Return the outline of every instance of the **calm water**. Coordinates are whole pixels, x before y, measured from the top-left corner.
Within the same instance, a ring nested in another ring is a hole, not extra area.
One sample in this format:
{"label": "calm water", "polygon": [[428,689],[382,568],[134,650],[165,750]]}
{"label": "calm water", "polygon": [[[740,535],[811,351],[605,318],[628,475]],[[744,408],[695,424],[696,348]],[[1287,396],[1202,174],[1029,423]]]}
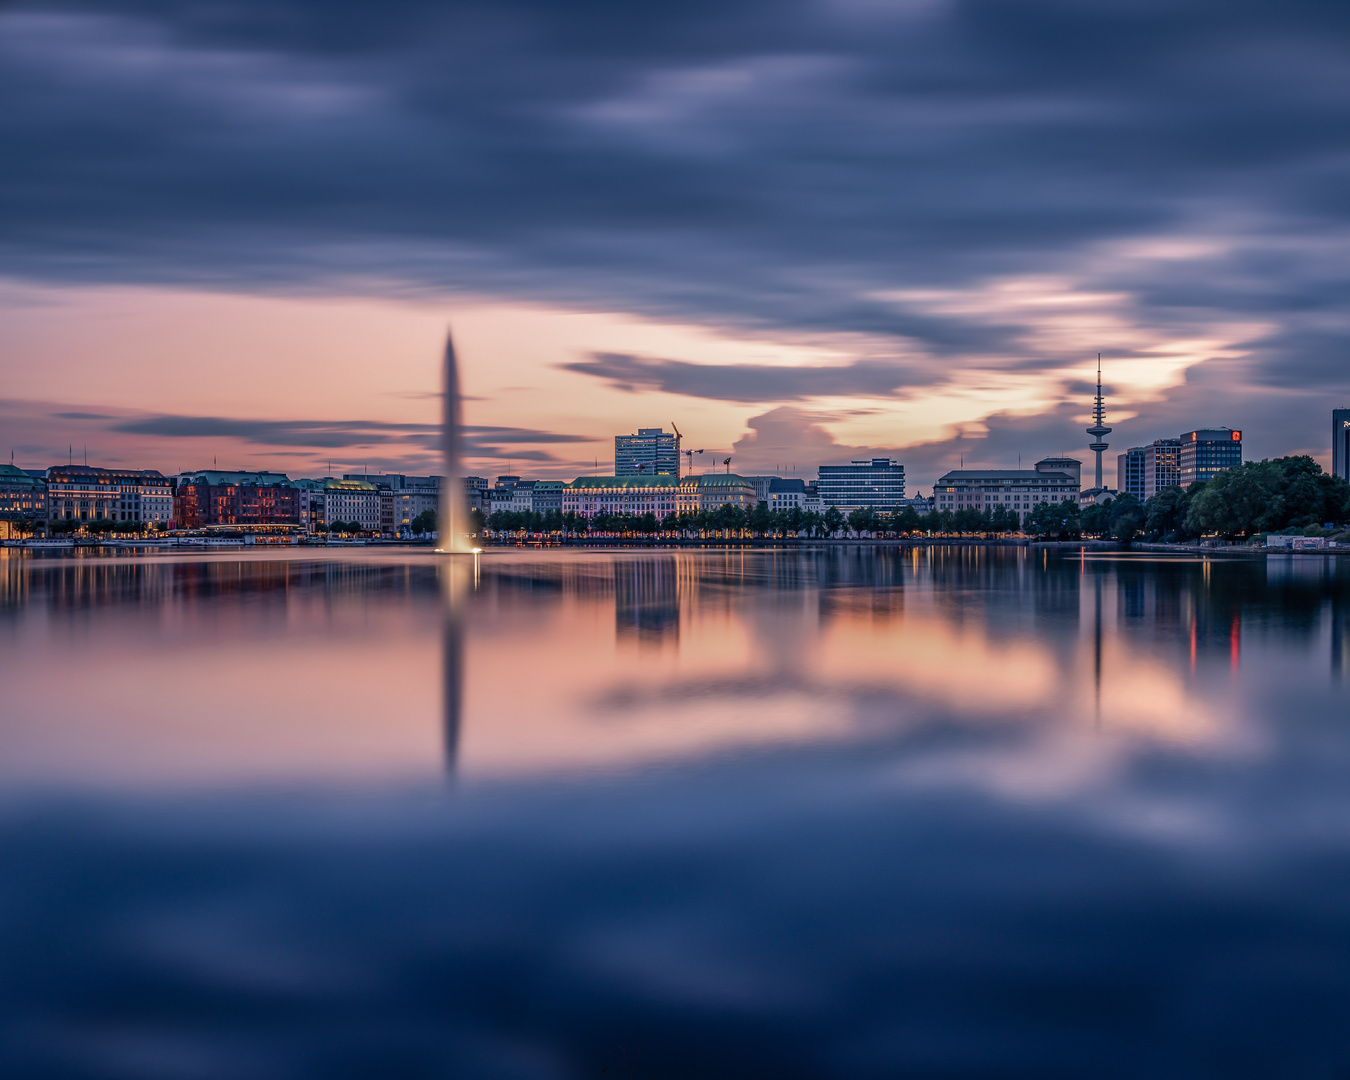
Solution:
{"label": "calm water", "polygon": [[1343,673],[1350,662],[1350,570],[1308,555],[1213,561],[970,549],[907,552],[837,548],[816,552],[490,553],[450,564],[425,552],[36,558],[0,550],[0,1074],[9,1077],[714,1077],[1350,1077],[1350,719]]}

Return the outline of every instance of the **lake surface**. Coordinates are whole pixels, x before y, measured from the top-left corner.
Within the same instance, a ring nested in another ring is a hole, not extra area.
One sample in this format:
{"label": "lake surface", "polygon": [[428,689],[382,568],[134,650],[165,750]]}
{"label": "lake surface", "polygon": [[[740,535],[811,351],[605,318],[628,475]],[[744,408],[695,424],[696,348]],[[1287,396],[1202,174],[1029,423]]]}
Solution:
{"label": "lake surface", "polygon": [[476,561],[400,550],[112,556],[0,554],[0,1073],[8,1077],[1036,1077],[1350,1077],[1350,565],[1314,555],[1212,560],[998,548],[830,549],[485,553]]}

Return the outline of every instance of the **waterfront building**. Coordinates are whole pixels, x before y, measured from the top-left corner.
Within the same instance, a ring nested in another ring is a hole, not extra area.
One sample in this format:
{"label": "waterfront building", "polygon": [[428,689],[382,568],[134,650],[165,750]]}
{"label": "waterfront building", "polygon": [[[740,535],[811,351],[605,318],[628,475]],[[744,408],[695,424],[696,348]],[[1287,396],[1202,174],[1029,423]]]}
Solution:
{"label": "waterfront building", "polygon": [[658,519],[680,511],[679,498],[681,482],[675,475],[639,475],[579,477],[564,485],[561,491],[561,508],[564,513],[574,513],[588,518],[600,513],[654,514]]}
{"label": "waterfront building", "polygon": [[308,527],[309,509],[307,495],[283,473],[203,470],[179,474],[173,494],[174,519],[180,528],[197,529],[218,525],[251,525],[284,524]]}
{"label": "waterfront building", "polygon": [[535,482],[531,491],[531,511],[538,513],[561,512],[563,492],[566,485],[565,481],[548,480]]}
{"label": "waterfront building", "polygon": [[529,513],[533,508],[533,490],[538,482],[531,480],[518,480],[511,489],[510,498],[504,508],[515,513]]}
{"label": "waterfront building", "polygon": [[1145,497],[1145,477],[1147,449],[1143,447],[1133,447],[1118,455],[1117,474],[1117,485],[1119,492],[1131,494],[1142,501]]}
{"label": "waterfront building", "polygon": [[756,502],[770,502],[769,495],[772,484],[781,478],[771,475],[749,476],[744,478],[754,487]]}
{"label": "waterfront building", "polygon": [[12,531],[32,532],[40,523],[47,521],[47,486],[44,478],[36,477],[24,470],[8,464],[0,465],[0,539],[8,539]]}
{"label": "waterfront building", "polygon": [[440,488],[442,477],[434,475],[420,476],[392,473],[370,475],[362,474],[344,474],[344,480],[365,480],[373,483],[380,492],[381,512],[380,534],[390,537],[411,536],[412,521],[428,510],[434,515],[438,513]]}
{"label": "waterfront building", "polygon": [[478,476],[467,476],[462,479],[466,508],[470,510],[478,510],[485,513],[490,512],[489,482],[487,478]]}
{"label": "waterfront building", "polygon": [[749,478],[735,474],[708,473],[698,476],[687,477],[681,482],[688,501],[692,502],[688,493],[696,492],[696,509],[707,511],[715,510],[727,504],[745,509],[753,509],[757,504],[755,489]]}
{"label": "waterfront building", "polygon": [[662,428],[640,428],[636,434],[614,436],[616,476],[638,475],[666,475],[679,477],[679,435],[665,433]]}
{"label": "waterfront building", "polygon": [[818,467],[817,485],[819,496],[824,506],[835,506],[844,511],[864,507],[887,511],[902,508],[905,498],[905,467],[891,458],[874,458],[869,460],[855,460],[847,465],[823,465]]}
{"label": "waterfront building", "polygon": [[756,494],[758,501],[766,501],[771,511],[789,510],[796,508],[805,511],[807,498],[807,486],[803,480],[791,478],[772,478],[764,499],[758,499],[758,490]]}
{"label": "waterfront building", "polygon": [[1202,429],[1182,434],[1179,438],[1180,445],[1179,460],[1179,483],[1184,489],[1197,482],[1208,481],[1224,471],[1239,466],[1242,462],[1242,433],[1238,430],[1222,427],[1213,429]]}
{"label": "waterfront building", "polygon": [[47,470],[47,520],[141,522],[148,526],[168,528],[174,521],[174,488],[172,480],[156,470],[115,470],[84,466],[57,466]]}
{"label": "waterfront building", "polygon": [[337,522],[356,525],[359,532],[380,533],[382,529],[380,492],[376,485],[366,479],[345,479],[340,480],[326,479],[322,486],[323,522],[330,527]]}
{"label": "waterfront building", "polygon": [[914,509],[917,514],[924,516],[932,512],[935,506],[935,502],[933,497],[924,497],[921,495],[916,495],[906,501],[908,505]]}
{"label": "waterfront building", "polygon": [[673,476],[645,475],[579,477],[561,488],[561,510],[590,517],[598,513],[654,514],[658,519],[672,513],[691,513],[701,510],[713,510],[727,504],[752,509],[756,504],[754,488],[747,478],[734,474],[709,474],[677,478]]}
{"label": "waterfront building", "polygon": [[1332,410],[1333,474],[1350,482],[1350,408]]}
{"label": "waterfront building", "polygon": [[1015,512],[1020,523],[1030,510],[1042,502],[1056,504],[1065,500],[1077,501],[1080,489],[1081,463],[1075,459],[1057,457],[1040,460],[1032,470],[953,470],[939,478],[934,488],[935,509],[950,511],[965,509],[991,510],[1000,504]]}

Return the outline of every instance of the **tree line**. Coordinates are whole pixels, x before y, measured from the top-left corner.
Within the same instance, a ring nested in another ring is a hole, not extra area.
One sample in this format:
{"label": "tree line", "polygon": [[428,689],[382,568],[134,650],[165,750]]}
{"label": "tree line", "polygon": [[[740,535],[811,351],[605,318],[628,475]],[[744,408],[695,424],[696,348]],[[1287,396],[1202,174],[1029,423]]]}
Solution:
{"label": "tree line", "polygon": [[1313,530],[1350,521],[1350,483],[1326,473],[1306,454],[1246,463],[1205,482],[1165,488],[1143,503],[1130,493],[1081,509],[1073,499],[1036,504],[1019,524],[1017,513],[1009,508],[937,510],[922,515],[909,505],[893,513],[866,507],[845,513],[832,506],[822,513],[800,509],[773,510],[763,501],[751,509],[730,505],[658,518],[655,514],[599,513],[590,518],[570,512],[471,512],[475,533],[502,536],[540,535],[579,538],[585,536],[699,538],[834,538],[842,534],[880,538],[906,536],[1003,536],[1017,534],[1044,540],[1071,540],[1086,537],[1113,538],[1127,545],[1135,539],[1178,543],[1216,534],[1230,540],[1249,539],[1262,533]]}

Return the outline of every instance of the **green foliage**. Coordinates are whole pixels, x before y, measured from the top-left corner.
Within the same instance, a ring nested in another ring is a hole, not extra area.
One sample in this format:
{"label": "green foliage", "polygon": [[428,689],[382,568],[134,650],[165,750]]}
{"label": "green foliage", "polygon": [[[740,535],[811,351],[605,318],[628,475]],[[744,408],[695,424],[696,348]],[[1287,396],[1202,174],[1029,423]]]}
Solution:
{"label": "green foliage", "polygon": [[1305,455],[1250,462],[1219,474],[1197,491],[1188,492],[1189,502],[1183,530],[1193,536],[1215,533],[1230,539],[1325,523],[1341,524],[1350,519],[1350,487],[1343,479],[1326,474],[1313,459]]}
{"label": "green foliage", "polygon": [[829,506],[825,512],[823,518],[824,527],[827,535],[834,536],[843,528],[846,522],[843,513],[835,506]]}
{"label": "green foliage", "polygon": [[1036,505],[1026,517],[1023,526],[1024,532],[1042,539],[1067,540],[1080,538],[1081,533],[1079,509],[1077,503],[1071,500],[1066,499],[1057,504],[1042,502]]}
{"label": "green foliage", "polygon": [[[1186,539],[1185,525],[1189,511],[1191,494],[1176,485],[1162,489],[1144,505],[1144,533],[1149,539],[1174,542]],[[1192,490],[1203,489],[1203,484],[1192,485]]]}
{"label": "green foliage", "polygon": [[425,510],[412,519],[409,527],[413,534],[418,536],[437,531],[437,517],[435,512],[431,510]]}

